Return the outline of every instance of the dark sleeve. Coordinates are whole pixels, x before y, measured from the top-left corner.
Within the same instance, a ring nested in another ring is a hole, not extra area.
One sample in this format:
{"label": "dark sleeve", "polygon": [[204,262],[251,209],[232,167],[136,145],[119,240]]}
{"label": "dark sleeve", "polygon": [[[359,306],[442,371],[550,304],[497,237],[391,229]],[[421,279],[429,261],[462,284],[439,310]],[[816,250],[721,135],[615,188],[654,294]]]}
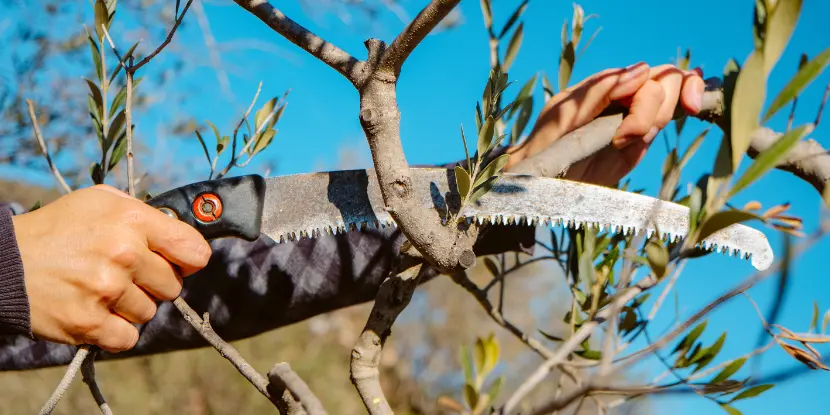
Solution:
{"label": "dark sleeve", "polygon": [[[182,297],[200,314],[208,312],[212,328],[226,340],[231,341],[247,338],[328,312],[373,300],[380,284],[389,272],[404,238],[396,227],[330,235],[279,244],[264,236],[252,242],[229,238],[211,241],[213,253],[208,265],[196,274],[184,279]],[[99,353],[99,359],[108,360],[209,346],[168,301],[160,305],[154,319],[140,327],[139,343],[129,351],[116,354]],[[69,364],[75,352],[75,347],[28,339],[22,335],[0,338],[0,370],[22,370]],[[513,251],[531,253],[535,242],[534,227],[495,225],[484,229],[474,248],[478,256]],[[425,282],[436,275],[427,275]]]}
{"label": "dark sleeve", "polygon": [[25,287],[23,266],[15,235],[11,211],[5,206],[0,205],[0,335],[18,335],[31,336],[29,305]]}

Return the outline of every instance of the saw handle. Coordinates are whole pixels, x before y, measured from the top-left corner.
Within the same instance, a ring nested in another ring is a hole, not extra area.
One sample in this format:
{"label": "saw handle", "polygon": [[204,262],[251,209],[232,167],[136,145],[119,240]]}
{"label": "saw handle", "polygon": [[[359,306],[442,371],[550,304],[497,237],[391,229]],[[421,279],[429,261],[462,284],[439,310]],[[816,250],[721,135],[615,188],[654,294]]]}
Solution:
{"label": "saw handle", "polygon": [[250,241],[257,239],[260,235],[261,220],[264,203],[265,183],[263,177],[256,175],[248,175],[193,183],[167,191],[152,198],[146,202],[169,216],[180,220],[194,227],[207,239],[227,237],[235,237]]}

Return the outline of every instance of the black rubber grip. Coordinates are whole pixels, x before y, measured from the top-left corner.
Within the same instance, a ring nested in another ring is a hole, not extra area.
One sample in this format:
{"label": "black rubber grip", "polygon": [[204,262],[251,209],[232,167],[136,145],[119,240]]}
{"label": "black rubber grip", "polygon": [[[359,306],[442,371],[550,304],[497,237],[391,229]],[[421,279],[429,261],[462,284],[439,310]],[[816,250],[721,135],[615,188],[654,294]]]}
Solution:
{"label": "black rubber grip", "polygon": [[194,227],[207,239],[213,239],[225,237],[235,237],[250,241],[257,239],[261,231],[261,223],[265,192],[265,180],[258,175],[243,176],[198,182],[167,191],[150,199],[146,203]]}

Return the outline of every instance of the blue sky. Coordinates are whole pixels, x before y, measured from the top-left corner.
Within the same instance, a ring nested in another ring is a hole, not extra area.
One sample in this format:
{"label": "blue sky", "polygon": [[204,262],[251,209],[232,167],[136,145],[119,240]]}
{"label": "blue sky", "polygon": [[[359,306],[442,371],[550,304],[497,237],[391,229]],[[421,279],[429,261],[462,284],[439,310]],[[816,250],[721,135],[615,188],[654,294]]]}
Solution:
{"label": "blue sky", "polygon": [[[289,104],[267,156],[278,163],[278,169],[270,174],[292,174],[333,167],[341,148],[352,148],[364,155],[363,167],[368,167],[368,152],[357,117],[358,93],[340,74],[309,56],[239,8],[206,3],[205,7],[218,43],[254,38],[276,45],[282,52],[278,55],[247,50],[224,55],[224,59],[249,72],[232,72],[229,77],[237,102],[229,102],[219,90],[213,70],[204,67],[187,74],[186,85],[198,84],[187,106],[148,114],[142,121],[151,125],[165,122],[164,112],[175,111],[213,122],[228,132],[262,79],[263,97],[280,96],[290,87]],[[730,57],[742,62],[752,48],[752,1],[724,1],[670,2],[642,0],[633,2],[582,1],[586,14],[600,15],[586,24],[584,39],[601,26],[601,32],[575,66],[572,83],[608,67],[621,67],[641,60],[653,65],[671,62],[681,48],[691,48],[693,65],[702,67],[706,75],[719,75]],[[458,125],[474,130],[473,111],[487,76],[488,49],[478,1],[466,0],[461,5],[466,20],[459,27],[427,38],[406,62],[398,88],[404,149],[411,164],[443,162],[463,158]],[[524,17],[526,38],[509,78],[522,82],[540,70],[556,82],[561,24],[573,11],[571,2],[532,0]],[[824,240],[799,260],[791,277],[791,287],[779,323],[795,331],[804,333],[808,327],[814,299],[823,311],[830,308],[830,288],[822,255],[830,250],[830,242]],[[754,272],[748,263],[727,257],[714,256],[688,264],[678,284],[681,314],[689,314]],[[824,0],[807,0],[792,40],[770,80],[769,102],[794,73],[801,51],[813,57],[830,44],[830,29],[826,24],[830,3]],[[736,405],[746,414],[777,413],[786,409],[800,414],[826,413],[826,402],[818,397],[830,386],[830,374],[815,372],[767,391],[760,399],[749,400]],[[328,12],[312,18],[295,1],[279,2],[283,12],[359,58],[366,57],[362,42],[369,34],[390,41],[404,24],[390,14],[383,15],[381,28],[348,27]],[[812,187],[784,172],[772,172],[738,197],[739,203],[758,199],[765,207],[791,201],[793,214],[803,217],[807,233],[815,229],[820,213],[820,199]],[[756,343],[761,325],[752,306],[740,296],[712,314],[704,338],[711,343],[726,329],[729,335],[719,358],[731,358],[747,352]],[[660,183],[660,170],[666,151],[659,136],[648,156],[631,176],[632,182],[653,196]],[[698,396],[663,398],[657,400],[656,413],[691,414],[723,412]],[[715,128],[696,155],[680,183],[692,182],[709,170],[721,136]],[[830,72],[824,73],[800,99],[795,125],[813,120]],[[765,372],[798,364],[778,349],[766,353],[762,368]],[[750,291],[763,311],[770,302],[776,283],[771,279]],[[199,159],[202,150],[195,141],[173,142],[171,150]],[[519,0],[498,1],[494,8],[497,26],[503,24]],[[196,22],[192,19],[176,42],[202,41]],[[684,149],[704,124],[690,120],[680,140]],[[830,146],[830,129],[826,120],[812,136],[826,147]],[[671,302],[655,325],[659,329],[672,323]],[[786,124],[786,109],[768,125],[781,131]],[[424,1],[404,1],[406,12],[413,16]],[[781,238],[773,231],[766,232],[775,250],[780,253]],[[262,166],[254,162],[242,172],[261,172]],[[155,130],[148,126],[143,133],[149,135]],[[650,367],[659,374],[660,366]]]}

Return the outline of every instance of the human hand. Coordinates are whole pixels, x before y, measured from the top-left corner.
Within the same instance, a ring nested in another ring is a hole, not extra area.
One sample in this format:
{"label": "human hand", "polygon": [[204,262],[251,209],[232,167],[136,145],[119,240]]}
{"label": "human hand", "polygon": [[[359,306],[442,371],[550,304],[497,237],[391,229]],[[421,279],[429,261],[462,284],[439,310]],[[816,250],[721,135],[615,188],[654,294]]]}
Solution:
{"label": "human hand", "polygon": [[174,300],[181,291],[183,278],[206,266],[211,254],[211,247],[193,227],[169,217],[156,209],[109,186],[100,185],[73,192],[35,211],[12,217],[24,269],[24,279],[29,300],[32,332],[37,338],[72,345],[91,344],[111,352],[129,350],[138,342],[138,330],[131,323],[142,324],[152,319],[157,309],[155,300]]}
{"label": "human hand", "polygon": [[679,101],[689,114],[697,114],[701,109],[702,96],[705,86],[700,69],[685,71],[671,65],[663,65],[652,68],[643,62],[624,68],[609,69],[596,74],[550,98],[545,105],[527,140],[508,151],[512,154],[506,167],[507,171],[522,160],[538,153],[566,134],[587,124],[594,119],[614,101],[629,107],[630,111],[618,128],[610,145],[591,156],[576,163],[569,168],[564,178],[608,186],[613,186],[639,164],[656,136],[671,120]]}

